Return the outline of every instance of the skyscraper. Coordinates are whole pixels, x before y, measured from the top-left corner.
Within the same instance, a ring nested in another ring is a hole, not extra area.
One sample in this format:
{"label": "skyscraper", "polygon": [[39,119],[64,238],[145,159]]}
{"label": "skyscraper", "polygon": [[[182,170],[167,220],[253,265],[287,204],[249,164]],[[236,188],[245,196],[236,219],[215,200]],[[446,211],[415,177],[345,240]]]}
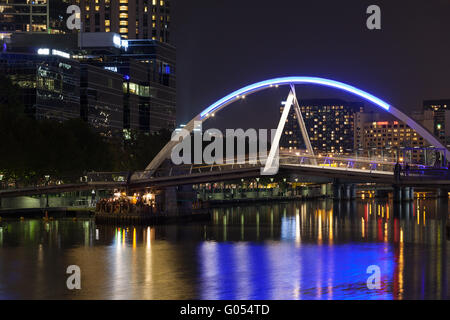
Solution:
{"label": "skyscraper", "polygon": [[47,33],[51,34],[72,32],[67,27],[66,22],[68,17],[67,8],[71,5],[75,3],[75,0],[36,0],[32,1],[28,0],[0,0],[0,40],[10,38],[12,33]]}
{"label": "skyscraper", "polygon": [[[302,114],[309,137],[315,154],[353,154],[354,146],[355,113],[363,111],[363,103],[355,102],[349,102],[338,99],[315,99],[311,100],[303,100],[299,101]],[[288,118],[280,144],[282,150],[290,150],[305,149],[305,146],[294,110],[291,110]],[[280,107],[281,113],[284,107]]]}
{"label": "skyscraper", "polygon": [[449,99],[445,100],[430,100],[424,101],[423,105],[424,113],[424,117],[423,122],[425,127],[437,137],[445,146],[450,147],[450,100]]}
{"label": "skyscraper", "polygon": [[82,28],[84,32],[112,32],[119,33],[122,38],[131,39],[148,39],[157,40],[161,42],[170,43],[170,35],[171,9],[169,0],[74,0],[75,4],[79,5],[81,9]]}
{"label": "skyscraper", "polygon": [[0,38],[6,37],[15,32],[47,32],[49,21],[49,2],[46,0],[37,0],[33,1],[21,0],[0,0]]}

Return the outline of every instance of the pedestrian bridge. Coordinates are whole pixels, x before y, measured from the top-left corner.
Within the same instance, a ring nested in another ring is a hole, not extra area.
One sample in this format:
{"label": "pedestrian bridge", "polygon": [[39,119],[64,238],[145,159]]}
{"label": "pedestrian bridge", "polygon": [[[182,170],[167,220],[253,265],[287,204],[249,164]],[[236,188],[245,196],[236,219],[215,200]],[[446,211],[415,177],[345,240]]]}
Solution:
{"label": "pedestrian bridge", "polygon": [[[395,162],[362,158],[313,156],[305,152],[293,154],[286,153],[280,154],[278,175],[285,176],[294,175],[305,178],[312,178],[319,177],[331,180],[338,179],[343,182],[350,183],[358,183],[401,184],[415,186],[429,186],[438,184],[450,185],[450,179],[449,170],[433,168],[420,165],[411,164],[409,172],[403,172],[400,182],[394,179],[394,170]],[[240,179],[255,178],[261,177],[261,170],[265,164],[250,164],[251,157],[243,164],[184,165],[172,166],[168,163],[167,167],[162,166],[151,172],[146,171],[136,172],[131,176],[130,187],[136,189],[148,187],[161,187],[188,184],[195,184],[228,181]]]}
{"label": "pedestrian bridge", "polygon": [[[185,165],[174,166],[167,162],[167,166],[162,166],[156,170],[152,171],[104,173],[98,172],[89,173],[78,183],[56,183],[43,186],[8,188],[0,190],[0,198],[46,194],[54,194],[67,192],[95,190],[141,190],[174,186],[232,181],[247,179],[261,178],[261,170],[265,164],[250,164],[251,157],[247,157],[246,163],[241,164]],[[296,154],[280,153],[278,177],[300,178],[304,180],[320,178],[322,182],[338,180],[342,183],[379,184],[390,185],[397,184],[407,186],[428,188],[445,187],[450,187],[450,170],[427,167],[422,165],[411,164],[409,174],[403,173],[399,182],[395,180],[393,172],[395,163],[391,161],[386,161],[363,158],[312,156],[305,152]],[[267,180],[273,177],[266,176]]]}
{"label": "pedestrian bridge", "polygon": [[[261,176],[261,170],[279,168],[280,175],[296,175],[302,177],[318,177],[331,180],[337,179],[351,183],[401,184],[415,186],[433,187],[450,186],[449,170],[445,168],[436,168],[418,164],[410,164],[410,169],[398,182],[394,177],[394,166],[396,161],[392,159],[374,159],[351,156],[321,156],[314,153],[300,109],[299,101],[295,89],[296,85],[309,84],[323,86],[347,92],[365,100],[398,119],[420,134],[428,143],[439,151],[446,163],[449,152],[433,134],[395,107],[365,91],[344,83],[328,79],[313,77],[296,76],[271,79],[246,86],[231,93],[212,104],[192,119],[159,153],[142,172],[128,173],[90,173],[79,183],[66,184],[62,181],[44,186],[0,190],[0,197],[65,192],[94,189],[103,190],[121,189],[138,190],[149,188],[224,181],[248,178],[266,177],[270,179],[271,175]],[[171,151],[185,137],[193,132],[197,123],[203,123],[233,103],[262,90],[269,90],[280,86],[288,86],[290,90],[277,128],[271,144],[271,150],[262,163],[250,163],[252,156],[248,154],[246,163],[216,164],[174,165],[171,161]],[[280,139],[291,107],[294,109],[306,148],[304,151],[278,155]]]}

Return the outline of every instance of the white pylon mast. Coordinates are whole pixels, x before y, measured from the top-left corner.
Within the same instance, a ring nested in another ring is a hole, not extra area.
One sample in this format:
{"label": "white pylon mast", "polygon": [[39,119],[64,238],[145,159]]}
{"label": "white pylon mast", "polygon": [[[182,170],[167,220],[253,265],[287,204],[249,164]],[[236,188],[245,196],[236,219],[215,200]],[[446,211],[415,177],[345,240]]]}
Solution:
{"label": "white pylon mast", "polygon": [[291,89],[285,103],[283,111],[274,137],[272,141],[271,147],[267,161],[265,166],[262,170],[262,174],[275,174],[278,169],[278,165],[274,165],[274,161],[280,160],[275,158],[278,156],[280,138],[281,138],[290,110],[290,109],[293,104],[298,121],[301,131],[302,136],[305,142],[308,152],[311,156],[311,162],[313,165],[317,165],[317,161],[314,157],[314,153],[309,137],[303,118],[296,95],[295,86],[292,84],[290,84]]}
{"label": "white pylon mast", "polygon": [[296,94],[295,87],[292,83],[290,86],[291,88],[291,92],[292,92],[294,96],[294,100],[293,102],[296,115],[303,139],[306,145],[308,152],[312,157],[310,162],[314,165],[317,165],[317,161],[314,157],[314,152],[310,141],[309,136],[300,108],[298,100]]}

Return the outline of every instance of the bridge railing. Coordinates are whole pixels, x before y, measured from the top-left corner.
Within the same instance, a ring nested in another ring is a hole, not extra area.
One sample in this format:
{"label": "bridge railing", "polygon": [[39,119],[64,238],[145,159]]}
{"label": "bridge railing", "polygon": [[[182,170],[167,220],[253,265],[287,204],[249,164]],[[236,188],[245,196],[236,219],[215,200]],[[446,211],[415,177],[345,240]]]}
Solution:
{"label": "bridge railing", "polygon": [[5,191],[14,190],[45,188],[72,185],[102,184],[106,183],[111,184],[117,183],[118,184],[126,183],[129,176],[129,172],[90,172],[78,177],[62,177],[54,178],[49,176],[38,179],[34,182],[12,181],[12,179],[0,181],[0,189]]}
{"label": "bridge railing", "polygon": [[[339,170],[358,171],[378,173],[393,175],[396,163],[391,159],[385,159],[361,157],[341,156],[312,156],[309,154],[296,152],[295,154],[289,153],[280,153],[279,162],[282,165],[290,165]],[[235,163],[228,163],[216,164],[211,165],[205,164],[195,164],[172,165],[167,161],[166,166],[153,171],[144,171],[136,172],[132,175],[131,180],[136,181],[164,177],[172,177],[215,172],[221,172],[229,170],[234,170],[242,168],[262,168],[265,162],[255,161],[257,163],[248,163],[252,160],[258,160],[257,156],[251,155],[247,155],[246,162],[242,164]],[[448,170],[437,171],[432,168],[417,164],[409,163],[408,175],[415,176],[442,176],[444,177],[448,174]]]}

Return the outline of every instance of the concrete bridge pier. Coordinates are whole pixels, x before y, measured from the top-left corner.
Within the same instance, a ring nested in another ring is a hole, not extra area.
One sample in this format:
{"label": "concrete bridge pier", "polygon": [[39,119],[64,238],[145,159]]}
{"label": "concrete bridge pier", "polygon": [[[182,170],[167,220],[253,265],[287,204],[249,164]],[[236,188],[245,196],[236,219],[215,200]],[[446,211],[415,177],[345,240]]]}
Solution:
{"label": "concrete bridge pier", "polygon": [[192,208],[193,202],[196,198],[196,193],[193,189],[193,185],[184,185],[176,187],[168,187],[164,188],[163,193],[164,194],[163,201],[164,205],[163,207],[163,211],[171,215],[183,215],[192,213]]}
{"label": "concrete bridge pier", "polygon": [[334,201],[338,201],[342,200],[342,189],[341,185],[338,181],[334,181],[332,186],[333,192],[333,199]]}
{"label": "concrete bridge pier", "polygon": [[327,189],[328,185],[326,184],[322,184],[321,186],[320,193],[320,197],[323,198],[327,196]]}
{"label": "concrete bridge pier", "polygon": [[301,196],[305,199],[309,198],[309,188],[307,187],[303,187],[301,190]]}
{"label": "concrete bridge pier", "polygon": [[178,214],[177,195],[177,188],[175,187],[166,187],[164,190],[164,212],[166,212],[170,214]]}

